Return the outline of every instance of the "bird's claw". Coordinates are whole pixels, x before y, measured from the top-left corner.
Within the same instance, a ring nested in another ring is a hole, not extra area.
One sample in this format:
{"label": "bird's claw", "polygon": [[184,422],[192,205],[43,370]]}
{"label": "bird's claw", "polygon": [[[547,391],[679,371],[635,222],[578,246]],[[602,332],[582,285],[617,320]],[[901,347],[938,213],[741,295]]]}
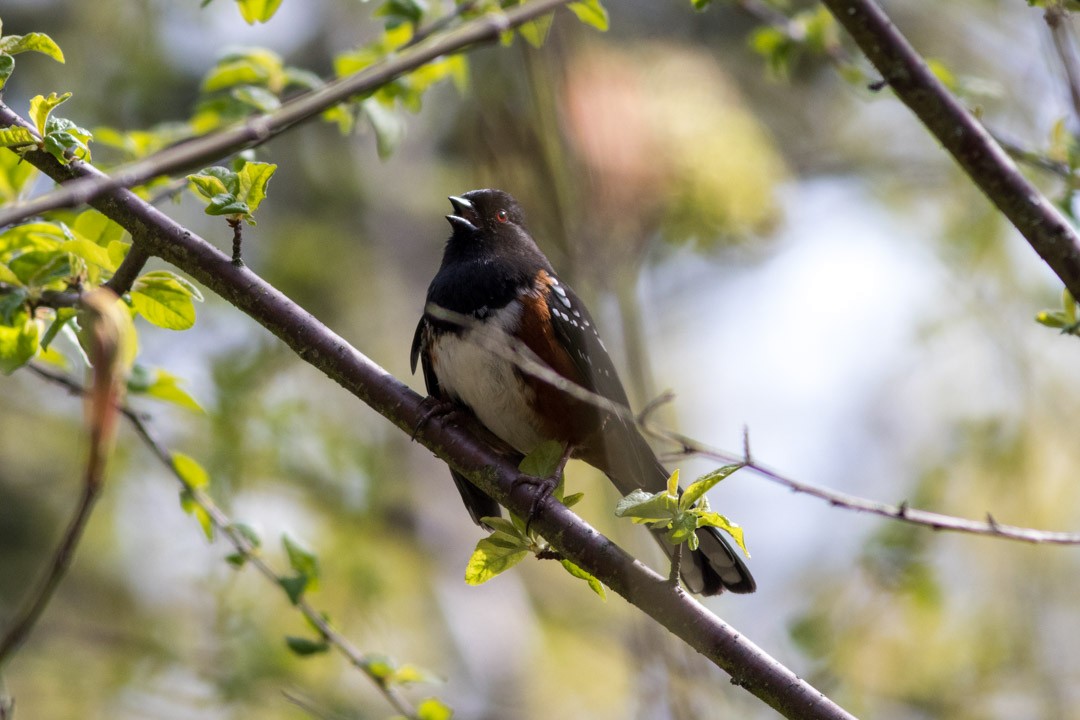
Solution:
{"label": "bird's claw", "polygon": [[429,396],[422,401],[421,405],[430,404],[430,406],[424,413],[416,423],[412,431],[411,440],[415,441],[417,437],[431,420],[433,417],[441,417],[448,418],[453,416],[458,411],[458,406],[450,400],[436,398]]}
{"label": "bird's claw", "polygon": [[529,485],[537,487],[526,520],[525,533],[528,534],[532,523],[540,514],[543,505],[552,495],[559,484],[557,478],[551,477],[539,478],[527,475],[521,475],[512,482],[512,490],[521,485]]}

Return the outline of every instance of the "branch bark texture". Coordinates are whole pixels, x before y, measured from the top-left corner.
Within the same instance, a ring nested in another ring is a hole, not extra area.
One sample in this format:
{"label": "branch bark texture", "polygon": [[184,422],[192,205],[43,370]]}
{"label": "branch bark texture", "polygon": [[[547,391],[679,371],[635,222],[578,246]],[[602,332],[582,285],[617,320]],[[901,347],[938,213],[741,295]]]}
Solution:
{"label": "branch bark texture", "polygon": [[821,0],[855,41],[862,51],[900,98],[955,159],[981,190],[1021,233],[1076,298],[1080,289],[1080,237],[1061,212],[1027,179],[984,127],[933,74],[925,62],[874,0]]}

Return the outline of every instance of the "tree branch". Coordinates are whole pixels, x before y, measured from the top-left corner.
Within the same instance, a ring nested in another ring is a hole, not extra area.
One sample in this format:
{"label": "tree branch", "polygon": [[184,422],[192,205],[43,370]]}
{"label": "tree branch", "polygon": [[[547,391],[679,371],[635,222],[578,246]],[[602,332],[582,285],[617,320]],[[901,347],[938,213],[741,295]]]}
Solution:
{"label": "tree branch", "polygon": [[726,464],[739,463],[763,477],[798,493],[806,494],[826,501],[832,506],[876,515],[938,530],[952,531],[1037,544],[1060,545],[1080,545],[1080,533],[1047,531],[999,523],[990,512],[986,513],[987,520],[983,522],[912,508],[905,501],[896,506],[832,490],[790,478],[756,461],[750,454],[748,431],[744,431],[744,447],[742,457],[709,446],[682,434],[648,424],[647,415],[658,405],[655,400],[640,416],[643,429],[655,437],[677,444],[680,448],[680,454],[708,457]]}
{"label": "tree branch", "polygon": [[997,208],[1007,217],[1074,295],[1080,291],[1080,238],[1061,212],[1026,178],[988,132],[933,74],[919,55],[873,0],[821,0],[848,32],[898,96],[930,131]]}
{"label": "tree branch", "polygon": [[[333,81],[321,88],[297,97],[273,112],[256,116],[239,125],[165,149],[139,161],[113,170],[110,176],[101,175],[90,177],[70,174],[57,181],[71,180],[55,190],[38,198],[0,210],[0,227],[50,210],[86,204],[112,190],[140,185],[158,176],[193,170],[229,154],[261,145],[292,126],[317,116],[327,109],[356,96],[371,92],[400,76],[442,56],[457,53],[477,44],[497,41],[503,32],[555,10],[571,0],[534,0],[504,13],[490,13],[468,22],[444,35],[431,38],[357,73]],[[0,118],[0,128],[14,124],[13,119],[7,116]],[[36,134],[33,126],[22,124]]]}
{"label": "tree branch", "polygon": [[[516,514],[527,516],[533,508],[537,487],[515,481],[521,476],[513,463],[476,438],[467,426],[447,424],[441,417],[427,418],[424,399],[350,345],[246,267],[235,267],[227,256],[127,190],[114,188],[93,198],[90,204],[129,230],[144,251],[172,263],[270,330],[297,354],[396,425]],[[647,568],[555,500],[543,499],[533,525],[553,547],[653,618],[732,676],[733,681],[788,717],[814,719],[853,717],[683,592],[674,592],[666,578]],[[105,176],[86,162],[62,166],[46,152],[30,151],[25,159],[56,179],[76,174],[93,182]],[[10,109],[0,104],[0,124],[23,123]]]}

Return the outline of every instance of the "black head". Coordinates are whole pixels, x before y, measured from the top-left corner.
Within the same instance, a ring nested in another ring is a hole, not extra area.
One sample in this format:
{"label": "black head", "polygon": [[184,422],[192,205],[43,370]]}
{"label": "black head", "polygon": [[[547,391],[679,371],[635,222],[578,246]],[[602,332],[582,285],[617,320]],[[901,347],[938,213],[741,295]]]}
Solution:
{"label": "black head", "polygon": [[469,257],[479,254],[542,256],[524,224],[524,213],[515,199],[506,192],[493,189],[479,189],[449,198],[455,212],[447,217],[453,229],[447,248],[448,253],[457,258]]}
{"label": "black head", "polygon": [[514,198],[504,191],[492,189],[481,189],[467,192],[460,196],[451,196],[449,199],[454,208],[454,214],[447,216],[456,234],[460,233],[468,235],[479,233],[494,235],[502,235],[517,234],[508,232],[515,229],[526,233],[524,226],[524,215],[520,206]]}

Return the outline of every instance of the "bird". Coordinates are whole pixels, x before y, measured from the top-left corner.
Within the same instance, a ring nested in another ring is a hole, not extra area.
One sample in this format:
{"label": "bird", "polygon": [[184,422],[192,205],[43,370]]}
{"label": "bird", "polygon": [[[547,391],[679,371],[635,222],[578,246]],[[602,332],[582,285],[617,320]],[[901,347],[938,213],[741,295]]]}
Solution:
{"label": "bird", "polygon": [[[639,488],[652,493],[666,488],[669,475],[628,413],[615,413],[582,400],[524,370],[504,353],[496,353],[476,333],[501,331],[532,351],[533,355],[563,378],[622,407],[629,408],[629,400],[592,317],[577,294],[560,279],[527,228],[522,207],[509,193],[495,189],[479,189],[448,197],[454,211],[446,217],[452,228],[439,268],[428,288],[425,307],[414,334],[410,359],[413,374],[419,362],[429,396],[450,408],[466,407],[490,433],[524,455],[550,439],[562,443],[570,455],[602,471],[624,496]],[[682,579],[688,590],[703,595],[755,592],[756,584],[747,567],[715,527],[698,528],[699,548],[681,563]],[[481,526],[483,517],[502,516],[499,504],[457,472],[450,471],[472,519]],[[658,533],[653,533],[670,558],[675,548]]]}

